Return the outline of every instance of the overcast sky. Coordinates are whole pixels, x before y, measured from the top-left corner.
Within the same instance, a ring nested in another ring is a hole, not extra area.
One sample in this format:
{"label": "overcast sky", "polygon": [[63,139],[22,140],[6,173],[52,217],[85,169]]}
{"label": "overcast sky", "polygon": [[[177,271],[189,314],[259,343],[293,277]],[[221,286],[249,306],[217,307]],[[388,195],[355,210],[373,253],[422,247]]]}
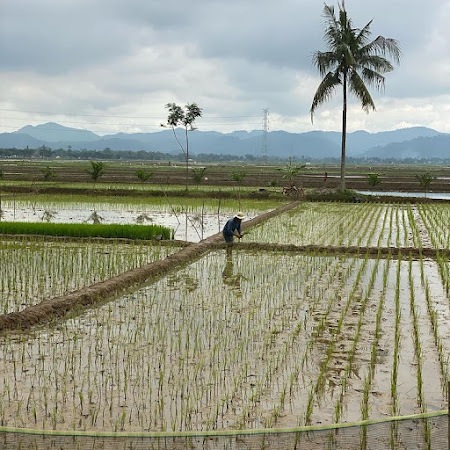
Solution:
{"label": "overcast sky", "polygon": [[[36,125],[50,121],[74,128],[85,128],[100,134],[120,132],[156,132],[167,117],[166,103],[173,102],[183,105],[195,101],[203,110],[203,117],[196,122],[199,130],[225,131],[263,129],[263,109],[269,110],[269,129],[302,132],[314,130],[340,130],[342,93],[338,89],[331,101],[319,107],[312,125],[309,114],[312,99],[321,79],[310,58],[314,51],[327,49],[323,37],[323,1],[314,0],[193,0],[189,2],[152,0],[0,0],[0,132],[12,132],[27,124]],[[345,5],[354,26],[360,28],[373,19],[371,29],[373,38],[379,35],[399,40],[402,52],[402,61],[386,78],[385,90],[381,93],[371,90],[377,110],[366,115],[352,96],[348,116],[348,131],[363,130],[374,132],[414,126],[425,126],[450,134],[450,0],[405,1],[379,0],[375,2],[346,0]],[[337,8],[337,2],[327,2]]]}

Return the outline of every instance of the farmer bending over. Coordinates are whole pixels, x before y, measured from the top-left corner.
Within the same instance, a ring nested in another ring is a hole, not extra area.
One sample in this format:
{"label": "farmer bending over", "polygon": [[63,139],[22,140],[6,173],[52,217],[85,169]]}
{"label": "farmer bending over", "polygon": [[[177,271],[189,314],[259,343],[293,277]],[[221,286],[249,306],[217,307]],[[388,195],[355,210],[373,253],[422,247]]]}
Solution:
{"label": "farmer bending over", "polygon": [[231,248],[233,245],[233,240],[235,236],[240,239],[244,235],[241,232],[241,223],[245,216],[243,212],[238,212],[235,216],[227,221],[223,229],[223,235],[228,248],[232,249]]}

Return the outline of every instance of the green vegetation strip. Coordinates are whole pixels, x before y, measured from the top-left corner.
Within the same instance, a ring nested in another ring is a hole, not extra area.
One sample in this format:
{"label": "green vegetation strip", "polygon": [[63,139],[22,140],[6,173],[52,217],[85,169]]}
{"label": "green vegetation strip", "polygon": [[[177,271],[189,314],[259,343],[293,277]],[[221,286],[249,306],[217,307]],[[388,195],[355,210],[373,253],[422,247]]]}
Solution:
{"label": "green vegetation strip", "polygon": [[149,240],[150,239],[172,239],[174,234],[172,229],[163,226],[153,225],[112,224],[74,224],[61,223],[59,224],[49,223],[9,222],[0,222],[0,234],[11,235],[29,235],[52,236],[87,237],[120,238]]}
{"label": "green vegetation strip", "polygon": [[34,435],[61,436],[100,437],[150,437],[197,437],[220,436],[256,435],[271,434],[279,434],[321,431],[327,431],[355,427],[364,427],[378,424],[410,420],[418,420],[444,416],[449,414],[448,410],[404,416],[395,416],[357,422],[332,424],[328,425],[308,426],[292,428],[273,428],[238,430],[213,430],[201,432],[197,431],[187,432],[105,432],[80,431],[36,430],[31,429],[7,427],[0,427],[0,433],[16,433]]}

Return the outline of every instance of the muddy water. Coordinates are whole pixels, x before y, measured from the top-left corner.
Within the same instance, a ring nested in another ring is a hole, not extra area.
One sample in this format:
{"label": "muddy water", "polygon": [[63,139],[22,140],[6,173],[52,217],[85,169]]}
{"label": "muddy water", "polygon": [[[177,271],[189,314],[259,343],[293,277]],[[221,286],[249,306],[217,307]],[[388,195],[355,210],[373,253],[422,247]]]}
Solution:
{"label": "muddy water", "polygon": [[[175,239],[191,242],[197,242],[221,231],[226,221],[234,214],[233,210],[222,208],[222,213],[212,212],[214,208],[210,207],[202,215],[201,208],[197,208],[198,211],[181,212],[170,208],[170,203],[159,208],[152,206],[141,205],[107,204],[100,204],[96,206],[89,204],[62,203],[61,205],[51,204],[47,206],[43,204],[34,205],[30,202],[22,202],[2,201],[2,221],[25,222],[80,223],[129,224],[151,224],[164,226],[173,229]],[[257,215],[257,211],[246,211],[246,221]]]}
{"label": "muddy water", "polygon": [[58,211],[51,211],[37,208],[34,210],[27,208],[21,208],[16,210],[15,214],[7,210],[2,219],[6,221],[18,221],[30,222],[37,221],[48,221],[54,223],[94,223],[94,221],[106,224],[136,224],[138,223],[159,225],[168,227],[174,230],[174,238],[180,240],[185,240],[191,242],[197,242],[222,230],[224,224],[229,217],[223,214],[218,217],[212,214],[206,215],[202,218],[197,214],[178,214],[157,212],[147,213],[143,213],[139,210],[129,211],[116,211],[104,209],[92,210],[84,210],[78,211],[70,209],[58,209]]}
{"label": "muddy water", "polygon": [[[400,411],[404,415],[417,412],[417,372],[410,301],[409,262],[391,261],[384,300],[382,275],[386,261],[380,259],[373,290],[366,290],[377,260],[371,259],[241,251],[237,248],[229,259],[223,251],[214,251],[178,272],[96,309],[46,330],[36,330],[33,334],[3,337],[0,346],[0,384],[4,386],[0,419],[7,426],[86,430],[131,431],[162,430],[175,431],[296,426],[304,423],[311,397],[311,423],[332,423],[336,403],[342,390],[343,373],[349,368],[348,383],[344,392],[341,421],[354,421],[360,417],[362,381],[367,373],[375,330],[376,309],[383,299],[382,329],[369,399],[370,418],[392,413],[392,400],[389,394],[394,352],[395,292],[399,292],[401,331],[398,388]],[[431,355],[428,378],[439,385],[437,359],[420,284],[420,262],[413,262],[414,287],[423,352]],[[442,288],[435,263],[428,262],[425,271],[428,281],[438,284],[431,296],[433,308],[440,312],[449,298],[439,299]],[[431,384],[423,383],[427,410],[440,409],[444,398]],[[448,318],[444,315],[437,321],[447,350]],[[397,268],[400,264],[400,283],[397,287]]]}

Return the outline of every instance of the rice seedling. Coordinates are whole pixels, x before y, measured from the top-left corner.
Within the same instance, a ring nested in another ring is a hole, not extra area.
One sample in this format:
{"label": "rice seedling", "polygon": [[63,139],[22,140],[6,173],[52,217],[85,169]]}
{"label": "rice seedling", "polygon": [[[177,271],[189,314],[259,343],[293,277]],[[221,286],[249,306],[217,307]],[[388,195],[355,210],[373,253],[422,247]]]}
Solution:
{"label": "rice seedling", "polygon": [[415,355],[417,363],[417,397],[418,405],[422,410],[422,412],[426,412],[424,410],[423,386],[422,373],[422,350],[420,338],[420,333],[418,321],[418,312],[416,308],[415,300],[413,276],[412,265],[412,259],[410,256],[409,263],[409,271],[410,299],[410,308],[413,320],[413,336],[415,351]]}
{"label": "rice seedling", "polygon": [[[160,280],[54,326],[21,335],[0,337],[0,424],[67,430],[179,431],[254,428],[347,420],[356,402],[359,416],[365,419],[377,414],[376,403],[383,401],[372,393],[378,366],[389,369],[391,414],[408,413],[408,405],[400,404],[406,372],[401,364],[410,357],[405,352],[410,345],[419,368],[414,372],[414,401],[423,408],[430,399],[423,363],[427,332],[432,337],[441,374],[448,377],[448,340],[445,335],[445,318],[437,307],[437,295],[430,283],[442,283],[449,268],[444,256],[430,268],[420,259],[421,276],[415,279],[419,265],[400,254],[398,262],[369,255],[354,257],[291,253],[249,253],[237,248],[233,253],[231,272],[222,270],[227,263],[222,251],[214,251]],[[329,204],[306,204],[248,236],[274,243],[282,234],[285,243],[321,243],[325,245],[366,245],[396,242],[397,246],[419,245],[423,230],[414,209],[397,205],[339,205]],[[10,266],[0,278],[0,287],[6,292],[29,292],[35,267],[47,265],[43,273],[67,260],[66,273],[58,272],[57,278],[68,282],[77,265],[101,278],[143,261],[148,255],[137,261],[116,243],[107,249],[89,243],[90,251],[64,244],[64,253],[46,262],[44,245],[15,239],[11,245],[0,244],[3,260],[27,249],[34,256],[15,260],[31,269],[22,273]],[[427,308],[430,328],[423,326],[421,295]],[[381,342],[393,359],[383,363],[379,353]],[[50,291],[50,283],[39,289],[43,299]],[[135,244],[132,252],[146,252],[142,243]],[[424,439],[428,442],[429,428],[424,429]],[[393,425],[392,438],[394,443],[396,430]],[[93,258],[89,264],[80,261]],[[389,317],[392,308],[395,318]]]}
{"label": "rice seedling", "polygon": [[[290,271],[280,280],[267,279],[272,273],[272,263],[259,258],[252,264],[253,257],[244,257],[252,282],[241,281],[244,300],[234,296],[233,290],[226,290],[232,297],[211,295],[220,278],[221,270],[205,272],[204,267],[216,267],[217,253],[189,269],[190,277],[200,282],[194,290],[184,290],[186,279],[181,271],[170,284],[165,281],[147,288],[121,301],[107,305],[64,324],[50,333],[39,333],[30,341],[24,340],[16,349],[16,342],[2,341],[2,351],[20,351],[23,345],[30,348],[30,354],[23,355],[25,365],[34,357],[41,355],[42,366],[34,368],[39,380],[47,372],[45,396],[35,397],[27,411],[21,405],[21,415],[32,421],[32,406],[36,406],[37,421],[53,427],[51,416],[54,402],[63,394],[67,412],[72,410],[78,419],[69,425],[77,428],[86,426],[113,429],[140,429],[142,424],[152,429],[211,429],[234,422],[244,425],[254,424],[254,410],[276,385],[279,396],[266,419],[276,423],[287,404],[288,380],[298,377],[287,364],[298,350],[291,344],[302,338],[302,328],[297,320],[305,313],[304,305],[293,301],[289,292],[302,291],[304,278]],[[30,373],[16,371],[19,384],[25,389]],[[136,412],[123,419],[122,404],[133,404]],[[16,406],[21,401],[20,394],[11,394],[10,402]],[[251,288],[256,284],[266,294],[261,296]],[[76,387],[69,383],[71,377],[77,380]],[[283,257],[284,263],[299,260]],[[248,385],[248,376],[253,377],[252,387]],[[206,409],[212,413],[207,416],[201,415]],[[305,264],[305,276],[311,268]],[[99,407],[89,409],[91,402]],[[58,411],[63,417],[66,411]],[[209,274],[209,279],[200,274]],[[243,314],[243,303],[247,311]]]}
{"label": "rice seedling", "polygon": [[113,242],[104,243],[87,241],[81,242],[69,242],[49,241],[42,238],[21,238],[7,239],[3,238],[0,242],[0,258],[3,262],[0,266],[0,311],[4,314],[21,310],[26,307],[40,302],[47,298],[58,296],[75,290],[87,285],[105,280],[121,273],[165,257],[172,253],[177,251],[177,247],[147,244],[140,242],[124,244]]}
{"label": "rice seedling", "polygon": [[53,236],[86,237],[121,238],[146,240],[153,239],[173,239],[173,230],[165,227],[154,225],[132,225],[110,224],[67,224],[16,222],[3,222],[0,223],[0,234],[11,235],[30,235]]}
{"label": "rice seedling", "polygon": [[441,387],[444,397],[447,397],[448,393],[449,367],[449,358],[448,354],[445,350],[445,343],[440,332],[439,319],[439,314],[432,297],[430,285],[428,279],[426,278],[423,259],[420,260],[421,280],[423,286],[424,286],[427,311],[433,334],[434,344],[437,350],[442,382],[441,383]]}
{"label": "rice seedling", "polygon": [[398,407],[398,395],[397,391],[398,375],[398,367],[400,355],[400,345],[401,335],[400,324],[401,316],[400,293],[400,285],[401,251],[398,257],[397,276],[397,280],[395,294],[395,339],[393,367],[392,371],[391,380],[391,389],[392,411],[393,415],[398,415],[399,412]]}
{"label": "rice seedling", "polygon": [[[320,370],[313,388],[310,393],[310,399],[313,394],[319,394],[323,391],[328,364],[331,359],[342,329],[346,315],[352,303],[358,294],[358,290],[360,286],[360,280],[363,273],[365,272],[367,264],[367,257],[362,262],[357,273],[350,292],[344,305],[341,311],[336,326],[336,328],[333,332],[333,338],[330,339],[326,350],[326,354],[322,360],[320,366]],[[312,405],[307,410],[305,416],[305,424],[311,424]],[[335,409],[335,413],[340,411],[341,406],[341,402],[337,402]],[[308,405],[312,404],[312,399],[308,401]],[[345,378],[342,383],[345,384]]]}
{"label": "rice seedling", "polygon": [[437,204],[418,204],[417,207],[419,215],[435,249],[450,249],[450,234],[448,225],[450,222],[450,209],[449,205],[443,204],[435,205]]}
{"label": "rice seedling", "polygon": [[[339,423],[341,416],[348,379],[351,373],[356,350],[358,345],[366,307],[369,297],[371,294],[374,287],[375,280],[377,273],[379,260],[377,259],[373,267],[367,288],[360,304],[359,315],[353,340],[352,345],[348,354],[346,367],[344,368],[340,392],[335,408],[335,415],[334,417],[335,423]],[[363,416],[363,421],[366,414],[368,419],[368,404],[367,407],[364,411]]]}

